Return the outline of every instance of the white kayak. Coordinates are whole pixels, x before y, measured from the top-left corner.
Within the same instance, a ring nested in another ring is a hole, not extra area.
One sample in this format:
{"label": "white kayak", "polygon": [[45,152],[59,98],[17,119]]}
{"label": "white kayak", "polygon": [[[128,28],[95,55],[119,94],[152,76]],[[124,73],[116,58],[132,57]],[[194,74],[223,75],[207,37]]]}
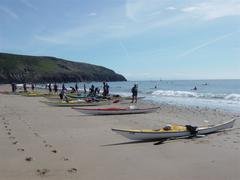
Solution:
{"label": "white kayak", "polygon": [[72,108],[74,109],[81,112],[81,113],[93,115],[118,115],[131,114],[135,114],[148,113],[153,112],[160,108],[161,107],[144,108],[133,108],[135,109],[129,108],[118,108],[112,107],[114,108]]}
{"label": "white kayak", "polygon": [[203,135],[220,131],[226,129],[232,128],[236,119],[232,119],[232,120],[221,124],[205,126],[206,127],[198,127],[197,126],[193,133],[193,131],[189,130],[186,126],[182,125],[171,125],[171,128],[167,130],[164,128],[159,129],[155,130],[148,129],[142,130],[134,130],[128,129],[130,130],[124,129],[113,129],[111,130],[129,139],[134,140],[152,140],[163,139],[174,138],[187,137],[195,135]]}

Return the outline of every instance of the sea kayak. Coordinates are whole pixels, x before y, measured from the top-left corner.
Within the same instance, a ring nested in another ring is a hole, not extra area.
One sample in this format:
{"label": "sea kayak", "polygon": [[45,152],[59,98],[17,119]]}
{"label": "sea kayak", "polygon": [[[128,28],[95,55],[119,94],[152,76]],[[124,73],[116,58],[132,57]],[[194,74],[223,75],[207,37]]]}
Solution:
{"label": "sea kayak", "polygon": [[108,103],[102,102],[90,102],[72,101],[67,102],[65,101],[41,101],[42,102],[46,104],[51,106],[64,107],[73,107],[88,106],[94,106],[105,105]]}
{"label": "sea kayak", "polygon": [[203,135],[220,131],[226,129],[232,128],[234,124],[235,120],[235,119],[230,120],[232,121],[225,122],[221,124],[205,126],[206,127],[197,127],[193,130],[189,129],[189,126],[172,124],[171,128],[165,129],[167,128],[156,129],[158,130],[145,129],[141,130],[123,129],[113,129],[111,130],[129,139],[134,140],[150,140],[165,139],[174,138],[187,137],[195,135]]}
{"label": "sea kayak", "polygon": [[129,108],[124,108],[113,107],[109,108],[77,108],[72,108],[74,109],[81,112],[85,114],[96,115],[118,115],[131,114],[135,114],[148,113],[153,112],[159,109],[160,107],[142,108],[132,108],[134,109],[127,107]]}

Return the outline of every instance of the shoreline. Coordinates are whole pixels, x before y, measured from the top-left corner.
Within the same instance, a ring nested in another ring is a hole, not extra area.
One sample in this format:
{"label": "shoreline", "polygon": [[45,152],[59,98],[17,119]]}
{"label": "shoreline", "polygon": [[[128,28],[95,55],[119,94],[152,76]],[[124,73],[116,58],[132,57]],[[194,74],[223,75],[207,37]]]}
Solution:
{"label": "shoreline", "polygon": [[[240,175],[239,169],[240,165],[240,159],[239,155],[240,145],[240,120],[235,121],[234,129],[213,134],[200,138],[169,141],[159,145],[153,146],[154,142],[134,143],[127,139],[112,132],[110,128],[156,129],[170,123],[198,125],[215,124],[229,120],[234,117],[238,118],[239,115],[223,111],[206,108],[200,108],[164,105],[156,112],[148,114],[108,116],[92,116],[84,115],[70,108],[58,107],[50,107],[40,102],[44,97],[26,97],[15,95],[8,95],[0,94],[0,179],[15,180],[22,180],[29,179],[33,180],[44,179],[54,180],[77,179],[83,179],[87,180],[98,179],[108,179],[121,180],[136,179],[143,180],[148,179],[183,180],[197,179],[195,180],[212,179],[224,180],[227,179],[238,179]],[[139,106],[152,106],[153,104],[144,102],[140,105],[142,101],[138,101]],[[122,104],[122,106],[126,106],[130,104]]]}

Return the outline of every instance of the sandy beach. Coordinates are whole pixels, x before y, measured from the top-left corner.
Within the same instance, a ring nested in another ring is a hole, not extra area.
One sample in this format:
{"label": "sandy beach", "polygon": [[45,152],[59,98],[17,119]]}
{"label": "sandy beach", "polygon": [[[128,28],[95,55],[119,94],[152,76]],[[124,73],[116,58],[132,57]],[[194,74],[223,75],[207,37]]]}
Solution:
{"label": "sandy beach", "polygon": [[[154,142],[135,143],[111,131],[111,128],[151,128],[156,129],[166,124],[171,123],[187,124],[198,125],[215,124],[227,121],[233,118],[238,118],[240,114],[227,112],[217,109],[194,107],[175,106],[166,104],[161,105],[161,108],[156,112],[148,114],[128,115],[106,116],[91,116],[82,114],[70,108],[58,107],[51,107],[40,102],[40,100],[46,100],[42,97],[25,97],[17,95],[8,95],[0,94],[0,180],[35,180],[40,179],[63,180],[72,179],[95,180],[127,180],[131,179],[146,180],[160,179],[167,180],[238,180],[240,176],[240,120],[235,121],[234,129],[213,134],[200,138],[167,141],[159,145],[154,145]],[[9,86],[5,85],[0,85],[0,91],[9,90]],[[142,106],[152,106],[152,104],[141,103],[139,100],[138,104]],[[125,104],[121,106],[126,106],[130,104]]]}

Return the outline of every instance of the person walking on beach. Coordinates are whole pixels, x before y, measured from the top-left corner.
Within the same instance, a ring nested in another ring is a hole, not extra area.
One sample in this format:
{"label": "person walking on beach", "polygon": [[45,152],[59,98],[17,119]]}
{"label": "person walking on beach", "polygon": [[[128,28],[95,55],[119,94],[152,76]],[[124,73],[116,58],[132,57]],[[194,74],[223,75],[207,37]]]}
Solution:
{"label": "person walking on beach", "polygon": [[130,103],[134,103],[134,99],[136,104],[137,102],[137,97],[138,91],[137,84],[134,84],[134,85],[131,90],[132,94],[132,102]]}

